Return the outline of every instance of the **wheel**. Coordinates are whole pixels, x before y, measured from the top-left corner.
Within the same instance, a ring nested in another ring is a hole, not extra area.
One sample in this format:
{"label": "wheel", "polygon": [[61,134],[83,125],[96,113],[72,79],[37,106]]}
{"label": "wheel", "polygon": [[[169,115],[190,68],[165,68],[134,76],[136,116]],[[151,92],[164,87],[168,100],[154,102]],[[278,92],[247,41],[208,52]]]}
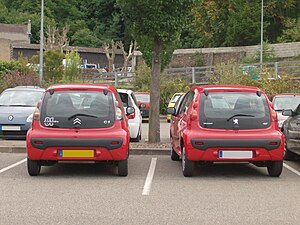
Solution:
{"label": "wheel", "polygon": [[30,176],[38,176],[40,174],[41,166],[39,162],[39,161],[27,159],[27,169]]}
{"label": "wheel", "polygon": [[185,149],[185,147],[183,147],[182,152],[182,165],[183,175],[186,177],[191,177],[193,176],[194,166],[194,162],[191,161],[187,159]]}
{"label": "wheel", "polygon": [[179,155],[174,151],[173,147],[171,147],[171,159],[174,161],[179,161],[180,159]]}
{"label": "wheel", "polygon": [[293,160],[295,158],[295,154],[288,149],[286,144],[286,140],[285,142],[284,155],[283,159],[284,158],[286,160]]}
{"label": "wheel", "polygon": [[127,176],[128,174],[128,159],[124,159],[126,160],[119,161],[118,164],[118,175],[121,176]]}
{"label": "wheel", "polygon": [[283,167],[283,162],[282,160],[280,161],[272,161],[268,163],[267,168],[269,175],[269,176],[274,177],[279,177],[281,175]]}
{"label": "wheel", "polygon": [[131,141],[134,142],[139,142],[141,139],[141,130],[139,127],[139,133],[138,131],[137,137],[133,138],[131,138]]}

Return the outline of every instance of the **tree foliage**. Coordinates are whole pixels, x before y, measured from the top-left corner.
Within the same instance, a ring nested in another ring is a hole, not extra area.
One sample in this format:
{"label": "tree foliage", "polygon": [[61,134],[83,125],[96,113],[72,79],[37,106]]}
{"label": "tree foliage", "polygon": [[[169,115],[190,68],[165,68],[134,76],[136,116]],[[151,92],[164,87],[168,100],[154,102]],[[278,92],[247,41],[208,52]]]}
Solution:
{"label": "tree foliage", "polygon": [[[260,37],[260,22],[261,0],[199,0],[192,10],[189,9],[183,13],[188,15],[188,22],[182,28],[183,30],[175,43],[171,43],[177,48],[214,47],[244,45],[250,45],[259,43]],[[45,0],[45,15],[44,19],[45,29],[49,25],[57,28],[61,30],[65,25],[69,25],[70,29],[68,36],[70,40],[70,45],[76,45],[86,47],[100,47],[105,42],[110,42],[112,39],[116,41],[121,41],[128,47],[132,39],[131,32],[132,24],[125,24],[125,16],[116,0],[91,0],[87,1],[75,0]],[[297,32],[298,28],[292,28],[291,24],[295,25],[300,16],[300,0],[268,0],[264,2],[264,38],[272,43],[279,41],[286,41],[299,40],[291,34]],[[0,23],[10,23],[25,24],[29,18],[32,23],[32,32],[31,43],[39,43],[41,0],[0,0]],[[136,15],[141,12],[141,15],[146,14],[152,10],[153,16],[147,20],[140,20],[140,17],[136,16],[136,22],[140,21],[146,26],[153,24],[158,20],[163,20],[168,21],[162,26],[167,27],[177,26],[180,16],[177,21],[168,20],[168,17],[172,17],[176,5],[181,3],[182,12],[185,8],[185,1],[152,1],[150,8],[144,8],[137,12],[133,10],[144,6],[148,7],[150,0],[141,0],[139,1],[134,1],[132,8],[127,8],[132,14]],[[145,37],[138,42],[144,50],[145,54],[151,55],[152,49]],[[158,13],[166,6],[171,7],[166,15]],[[179,35],[171,30],[165,29],[165,33],[172,32],[172,35]],[[162,46],[167,53],[170,46]],[[168,58],[166,54],[163,59]],[[163,32],[160,36],[164,36]]]}

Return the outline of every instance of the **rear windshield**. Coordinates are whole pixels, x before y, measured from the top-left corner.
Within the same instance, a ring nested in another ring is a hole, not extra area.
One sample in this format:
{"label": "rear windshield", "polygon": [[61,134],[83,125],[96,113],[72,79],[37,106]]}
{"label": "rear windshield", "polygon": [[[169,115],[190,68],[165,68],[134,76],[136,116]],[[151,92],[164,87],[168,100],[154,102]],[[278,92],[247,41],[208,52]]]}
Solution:
{"label": "rear windshield", "polygon": [[281,111],[285,109],[290,109],[295,110],[296,108],[300,103],[300,96],[288,95],[286,96],[281,96],[275,97],[273,101],[274,109],[278,111]]}
{"label": "rear windshield", "polygon": [[150,102],[150,94],[141,94],[135,93],[135,96],[138,102],[147,102],[145,103]]}
{"label": "rear windshield", "polygon": [[254,129],[265,128],[270,126],[270,113],[266,99],[264,95],[259,96],[255,93],[243,92],[224,92],[220,93],[216,92],[217,93],[209,93],[208,96],[201,94],[200,107],[200,125],[203,127],[215,129]]}
{"label": "rear windshield", "polygon": [[57,128],[102,128],[109,127],[113,125],[115,119],[114,104],[113,96],[111,92],[106,93],[102,92],[84,91],[56,91],[51,96],[49,92],[47,92],[44,98],[41,111],[41,122],[43,126]]}

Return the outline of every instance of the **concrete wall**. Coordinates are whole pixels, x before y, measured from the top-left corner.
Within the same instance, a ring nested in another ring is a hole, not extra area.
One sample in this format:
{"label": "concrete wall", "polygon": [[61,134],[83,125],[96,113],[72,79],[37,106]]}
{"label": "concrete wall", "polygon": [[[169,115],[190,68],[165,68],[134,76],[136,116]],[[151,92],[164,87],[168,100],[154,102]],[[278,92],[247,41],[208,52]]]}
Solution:
{"label": "concrete wall", "polygon": [[0,32],[0,39],[7,39],[13,41],[11,42],[15,41],[27,43],[30,43],[29,35],[20,33],[14,33],[4,32]]}
{"label": "concrete wall", "polygon": [[[218,64],[222,62],[228,62],[233,61],[239,63],[243,57],[248,56],[246,57],[252,56],[256,54],[256,52],[260,50],[260,45],[254,46],[229,47],[211,48],[186,49],[178,49],[174,51],[173,56],[171,62],[168,67],[174,68],[179,67],[188,67],[199,66],[197,63],[199,55],[203,56],[204,65],[213,65]],[[270,46],[274,48],[277,58],[285,58],[292,57],[300,55],[300,42],[291,42],[293,43],[270,44]],[[142,55],[138,50],[135,54],[137,55],[137,63],[141,63],[143,60],[141,59]]]}
{"label": "concrete wall", "polygon": [[10,60],[11,51],[10,48],[10,41],[6,39],[1,39],[0,37],[0,60]]}

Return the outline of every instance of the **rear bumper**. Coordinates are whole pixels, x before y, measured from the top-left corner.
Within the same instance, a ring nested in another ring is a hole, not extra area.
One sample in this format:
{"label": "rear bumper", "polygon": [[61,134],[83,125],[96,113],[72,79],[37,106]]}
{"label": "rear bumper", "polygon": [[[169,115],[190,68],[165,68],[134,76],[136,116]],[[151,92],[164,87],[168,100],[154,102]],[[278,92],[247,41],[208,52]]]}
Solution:
{"label": "rear bumper", "polygon": [[[129,144],[121,138],[105,138],[93,139],[85,138],[87,139],[61,138],[32,138],[26,142],[27,146],[27,154],[29,159],[34,160],[42,160],[65,161],[117,161],[126,159],[128,156],[129,148]],[[86,150],[93,150],[94,152],[93,157],[76,157],[62,158],[60,154],[61,150],[79,150],[83,151]]]}
{"label": "rear bumper", "polygon": [[[284,147],[284,142],[280,139],[263,139],[243,140],[235,139],[231,140],[223,139],[193,139],[187,142],[186,149],[187,158],[192,161],[245,161],[249,162],[256,161],[277,161],[283,159]],[[252,151],[252,158],[221,158],[219,155],[220,151]]]}
{"label": "rear bumper", "polygon": [[149,118],[149,109],[140,109],[141,114],[142,118]]}

